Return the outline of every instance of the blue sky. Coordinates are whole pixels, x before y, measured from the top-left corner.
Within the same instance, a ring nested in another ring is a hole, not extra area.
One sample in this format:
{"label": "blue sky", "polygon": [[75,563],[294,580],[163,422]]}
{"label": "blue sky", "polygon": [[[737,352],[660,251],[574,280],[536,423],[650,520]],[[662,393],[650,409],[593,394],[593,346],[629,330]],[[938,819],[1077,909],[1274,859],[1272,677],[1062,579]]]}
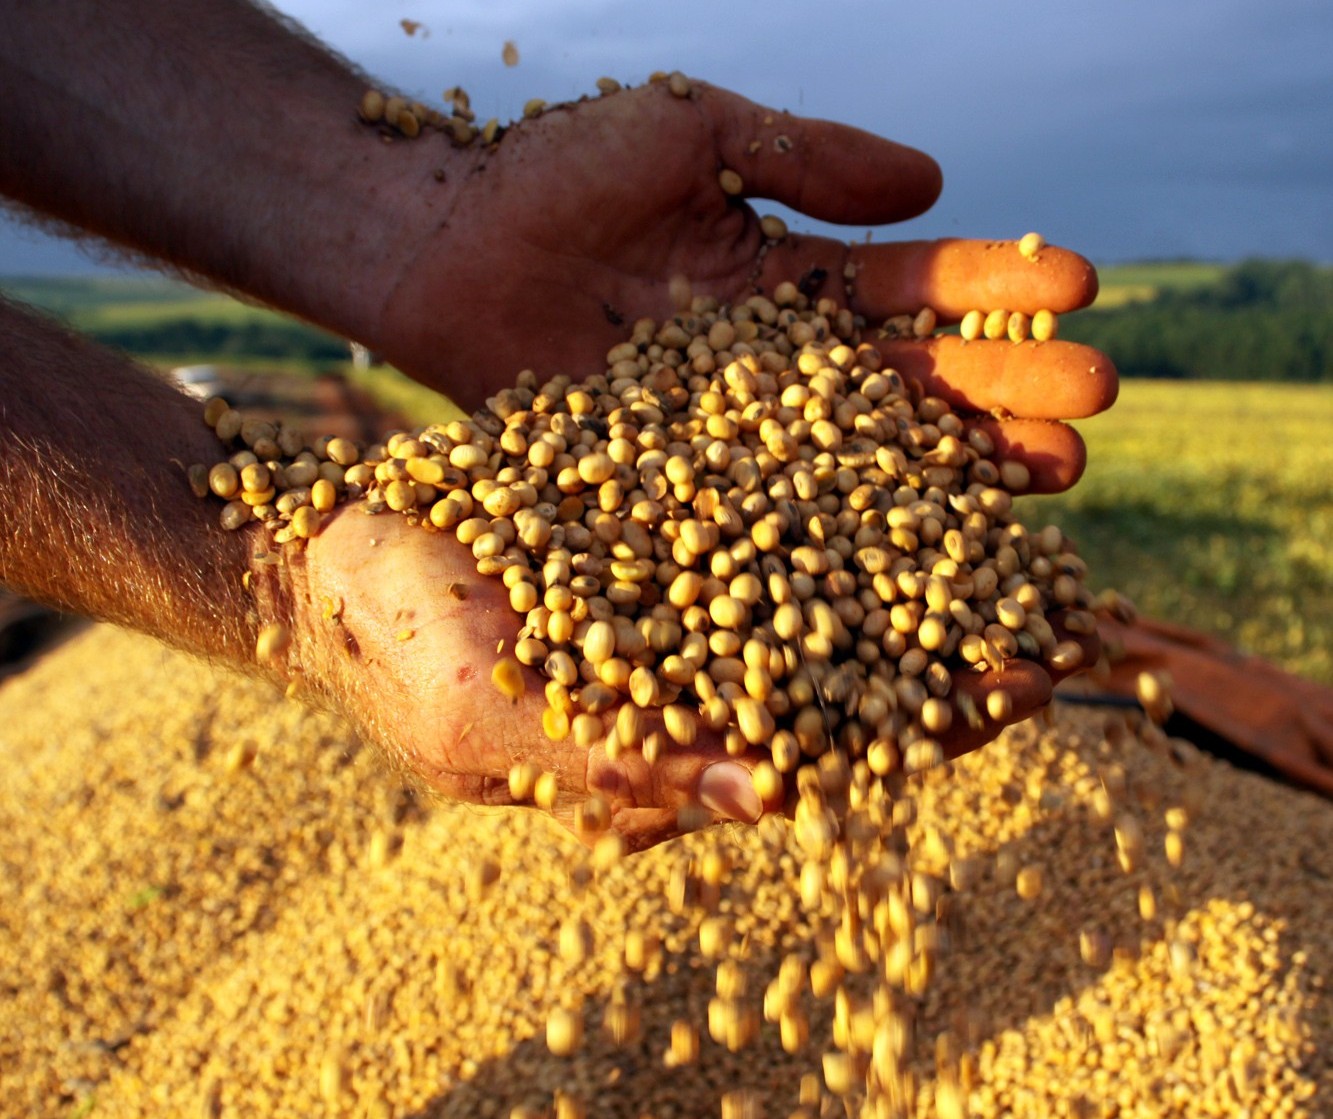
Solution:
{"label": "blue sky", "polygon": [[[976,0],[773,2],[761,4],[626,0],[382,0],[279,0],[278,6],[371,74],[433,102],[447,85],[464,85],[481,117],[511,118],[532,95],[556,101],[589,92],[602,73],[638,83],[653,69],[679,69],[784,109],[846,121],[927,150],[944,166],[945,193],[931,214],[875,236],[1018,236],[1032,228],[1101,262],[1178,257],[1233,260],[1249,255],[1294,256],[1333,264],[1333,5],[1326,0],[1042,0],[1021,4]],[[88,271],[89,258],[61,241],[0,219],[0,274]],[[520,65],[506,69],[499,55],[506,39],[518,44]],[[401,19],[418,20],[424,28],[409,38]]]}

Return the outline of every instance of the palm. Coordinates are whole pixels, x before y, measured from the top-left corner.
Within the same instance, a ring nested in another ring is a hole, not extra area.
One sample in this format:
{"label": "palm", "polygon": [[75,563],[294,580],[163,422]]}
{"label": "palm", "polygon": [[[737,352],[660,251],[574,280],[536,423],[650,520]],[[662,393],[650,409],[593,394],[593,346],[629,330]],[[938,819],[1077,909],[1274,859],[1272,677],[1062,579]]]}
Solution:
{"label": "palm", "polygon": [[[703,771],[727,758],[719,736],[704,734],[690,749],[673,748],[654,765],[632,750],[612,762],[600,747],[580,748],[569,739],[553,743],[542,733],[543,680],[531,670],[524,698],[512,704],[491,684],[490,673],[502,650],[512,650],[519,624],[499,580],[478,576],[470,551],[448,535],[428,533],[396,515],[367,516],[349,510],[332,519],[310,545],[299,573],[297,630],[304,635],[301,657],[309,682],[429,787],[451,799],[483,804],[510,804],[508,774],[514,762],[529,761],[558,775],[562,798],[556,815],[568,824],[575,803],[595,792],[609,801],[614,827],[635,850],[675,835],[678,809],[696,800]],[[956,684],[984,709],[985,691],[1002,684],[1015,700],[1010,722],[1025,718],[1049,700],[1052,679],[1032,662],[1014,662],[1001,673],[960,676]],[[995,737],[1002,725],[989,720],[974,728],[961,720],[943,743],[951,756],[977,747]],[[756,752],[736,760],[749,769],[766,755]],[[1096,639],[1089,639],[1089,656],[1095,655]]]}
{"label": "palm", "polygon": [[[760,245],[757,226],[747,209],[730,203],[718,187],[714,143],[704,116],[653,88],[556,111],[515,128],[493,155],[482,158],[449,218],[446,250],[424,249],[401,286],[390,335],[403,341],[405,368],[443,387],[464,404],[476,404],[487,393],[512,382],[519,369],[538,364],[543,372],[589,369],[626,331],[618,322],[669,312],[668,284],[674,275],[685,275],[704,289],[729,295],[742,291]],[[449,356],[442,370],[437,355]]]}
{"label": "palm", "polygon": [[606,797],[613,812],[613,825],[637,849],[674,833],[677,809],[693,800],[703,768],[726,757],[719,739],[703,740],[687,754],[678,753],[651,767],[636,753],[612,764],[600,748],[581,749],[570,740],[554,743],[542,733],[543,681],[535,671],[527,671],[527,694],[512,703],[490,681],[491,670],[502,653],[512,651],[519,623],[500,581],[478,576],[471,553],[450,536],[429,533],[396,515],[367,516],[348,510],[331,520],[308,548],[297,597],[307,613],[296,621],[307,642],[302,658],[310,683],[427,785],[448,798],[483,804],[510,804],[508,775],[515,762],[531,762],[557,775],[562,795],[556,814],[567,823],[575,803],[594,792]]}

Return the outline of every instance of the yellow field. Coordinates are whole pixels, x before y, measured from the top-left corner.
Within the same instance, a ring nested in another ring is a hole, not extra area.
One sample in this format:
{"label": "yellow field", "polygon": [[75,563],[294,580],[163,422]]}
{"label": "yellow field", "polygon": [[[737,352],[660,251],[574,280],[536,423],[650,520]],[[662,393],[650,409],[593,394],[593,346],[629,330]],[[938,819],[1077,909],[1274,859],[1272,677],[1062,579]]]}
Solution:
{"label": "yellow field", "polygon": [[1309,678],[1333,685],[1333,449],[1333,390],[1316,386],[1126,381],[1117,404],[1108,413],[1078,425],[1089,446],[1090,468],[1073,492],[1054,498],[1026,499],[1023,516],[1031,522],[1056,521],[1080,543],[1097,586],[1114,586],[1130,595],[1145,612],[1215,634]]}

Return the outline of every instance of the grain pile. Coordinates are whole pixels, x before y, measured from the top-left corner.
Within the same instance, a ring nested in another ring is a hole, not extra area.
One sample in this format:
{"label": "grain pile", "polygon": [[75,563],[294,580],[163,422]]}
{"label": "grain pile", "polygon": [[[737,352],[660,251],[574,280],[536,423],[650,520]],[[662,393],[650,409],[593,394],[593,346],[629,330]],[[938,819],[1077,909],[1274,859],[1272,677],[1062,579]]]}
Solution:
{"label": "grain pile", "polygon": [[[993,438],[889,369],[851,310],[787,282],[735,305],[696,295],[664,322],[641,318],[591,376],[541,379],[528,369],[472,418],[391,435],[369,448],[341,438],[319,438],[307,447],[287,429],[247,419],[220,397],[207,401],[203,415],[230,457],[188,467],[195,494],[220,499],[223,529],[262,525],[277,546],[301,547],[340,501],[404,515],[426,532],[450,534],[470,549],[481,574],[503,579],[515,618],[514,655],[545,678],[547,736],[618,753],[642,749],[651,762],[668,748],[692,746],[700,727],[725,734],[728,752],[767,748],[763,785],[781,805],[782,775],[835,749],[847,769],[864,761],[876,777],[926,769],[944,756],[938,739],[964,720],[977,729],[1009,721],[1013,697],[995,686],[980,705],[957,681],[1021,656],[1063,673],[1083,664],[1084,647],[1055,628],[1047,614],[1060,610],[1065,633],[1087,636],[1095,631],[1085,564],[1055,525],[1032,533],[1012,516],[1012,493],[1027,490],[1031,475],[1022,461],[1002,458]],[[507,657],[492,669],[493,683],[512,700],[527,687],[519,665]],[[842,797],[841,778],[823,774],[821,800],[797,815],[798,828]],[[930,335],[936,316],[926,308],[908,324],[908,332]],[[282,630],[261,634],[261,661],[281,650]]]}
{"label": "grain pile", "polygon": [[[801,853],[782,826],[700,833],[617,864],[583,887],[568,878],[577,846],[541,813],[424,806],[406,794],[333,720],[134,636],[97,627],[0,688],[6,782],[0,794],[0,1095],[6,1114],[351,1116],[672,1115],[821,1113],[820,1077],[838,1009],[805,993],[811,1043],[790,1055],[761,1009],[786,952],[812,954],[813,916],[801,901]],[[950,860],[936,903],[943,946],[934,980],[914,1007],[914,1115],[1327,1115],[1333,1023],[1322,991],[1333,925],[1333,826],[1326,803],[1238,772],[1150,731],[1146,740],[1065,707],[1051,727],[1027,723],[982,752],[918,780],[909,847],[923,869]],[[698,934],[708,882],[717,882],[713,912],[736,920],[725,979],[760,1020],[754,1044],[734,1055],[708,1036],[708,1002],[717,994],[717,961],[703,959]],[[545,1035],[553,1008],[567,1008],[585,1033],[577,1056],[552,1056]],[[1179,868],[1166,858],[1170,832],[1183,836]],[[500,876],[484,889],[489,860]]]}

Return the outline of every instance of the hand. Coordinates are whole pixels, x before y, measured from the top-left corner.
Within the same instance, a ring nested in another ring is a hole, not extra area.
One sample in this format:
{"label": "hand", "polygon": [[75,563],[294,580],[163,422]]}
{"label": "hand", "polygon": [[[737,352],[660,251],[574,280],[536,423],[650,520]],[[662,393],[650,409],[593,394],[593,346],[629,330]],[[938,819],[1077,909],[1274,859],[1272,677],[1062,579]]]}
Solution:
{"label": "hand", "polygon": [[[431,200],[416,229],[430,229],[404,258],[369,343],[392,362],[471,409],[529,366],[542,375],[592,373],[636,317],[673,314],[670,281],[684,275],[696,291],[731,301],[788,280],[823,274],[819,292],[844,299],[844,268],[855,269],[851,307],[871,322],[932,306],[946,325],[973,308],[1063,312],[1088,304],[1096,293],[1095,271],[1081,256],[1049,246],[1030,262],[1010,242],[954,241],[851,245],[820,237],[790,236],[767,250],[754,209],[722,191],[717,176],[724,166],[741,174],[744,198],[773,198],[817,219],[861,225],[898,221],[927,210],[940,192],[940,170],[927,155],[849,127],[770,111],[730,93],[697,83],[690,99],[676,98],[660,83],[550,111],[510,129],[494,154],[470,156],[471,167],[450,170],[451,201]],[[1094,414],[1114,401],[1116,371],[1097,351],[1064,342],[1014,344],[944,338],[928,342],[884,344],[893,364],[965,412],[1006,417],[986,420],[1004,453],[1029,464],[1037,493],[1068,488],[1082,472],[1085,449],[1074,430],[1055,421]],[[428,188],[418,175],[401,179],[405,214]],[[417,140],[423,161],[438,158]]]}
{"label": "hand", "polygon": [[[609,803],[612,826],[634,851],[677,835],[677,809],[700,802],[718,819],[756,820],[763,811],[782,810],[782,803],[761,803],[747,774],[767,756],[758,749],[736,759],[728,758],[719,735],[702,734],[689,750],[673,745],[654,766],[632,749],[612,762],[599,744],[589,749],[547,739],[541,728],[544,679],[528,669],[526,695],[512,704],[489,679],[501,646],[511,651],[519,623],[500,580],[478,575],[471,553],[450,535],[430,533],[394,513],[371,516],[345,506],[291,565],[294,656],[309,687],[344,713],[428,787],[451,799],[483,804],[511,804],[508,776],[513,763],[528,760],[557,775],[562,796],[554,814],[569,827],[575,805],[596,793]],[[1029,716],[1050,700],[1051,677],[1033,662],[1011,661],[1001,673],[956,674],[956,691],[970,695],[983,712],[985,692],[1002,684],[1014,699],[1012,722]],[[981,745],[999,733],[1001,725],[988,718],[974,728],[960,715],[943,743],[950,757]],[[1089,664],[1096,655],[1096,638],[1083,639]]]}

